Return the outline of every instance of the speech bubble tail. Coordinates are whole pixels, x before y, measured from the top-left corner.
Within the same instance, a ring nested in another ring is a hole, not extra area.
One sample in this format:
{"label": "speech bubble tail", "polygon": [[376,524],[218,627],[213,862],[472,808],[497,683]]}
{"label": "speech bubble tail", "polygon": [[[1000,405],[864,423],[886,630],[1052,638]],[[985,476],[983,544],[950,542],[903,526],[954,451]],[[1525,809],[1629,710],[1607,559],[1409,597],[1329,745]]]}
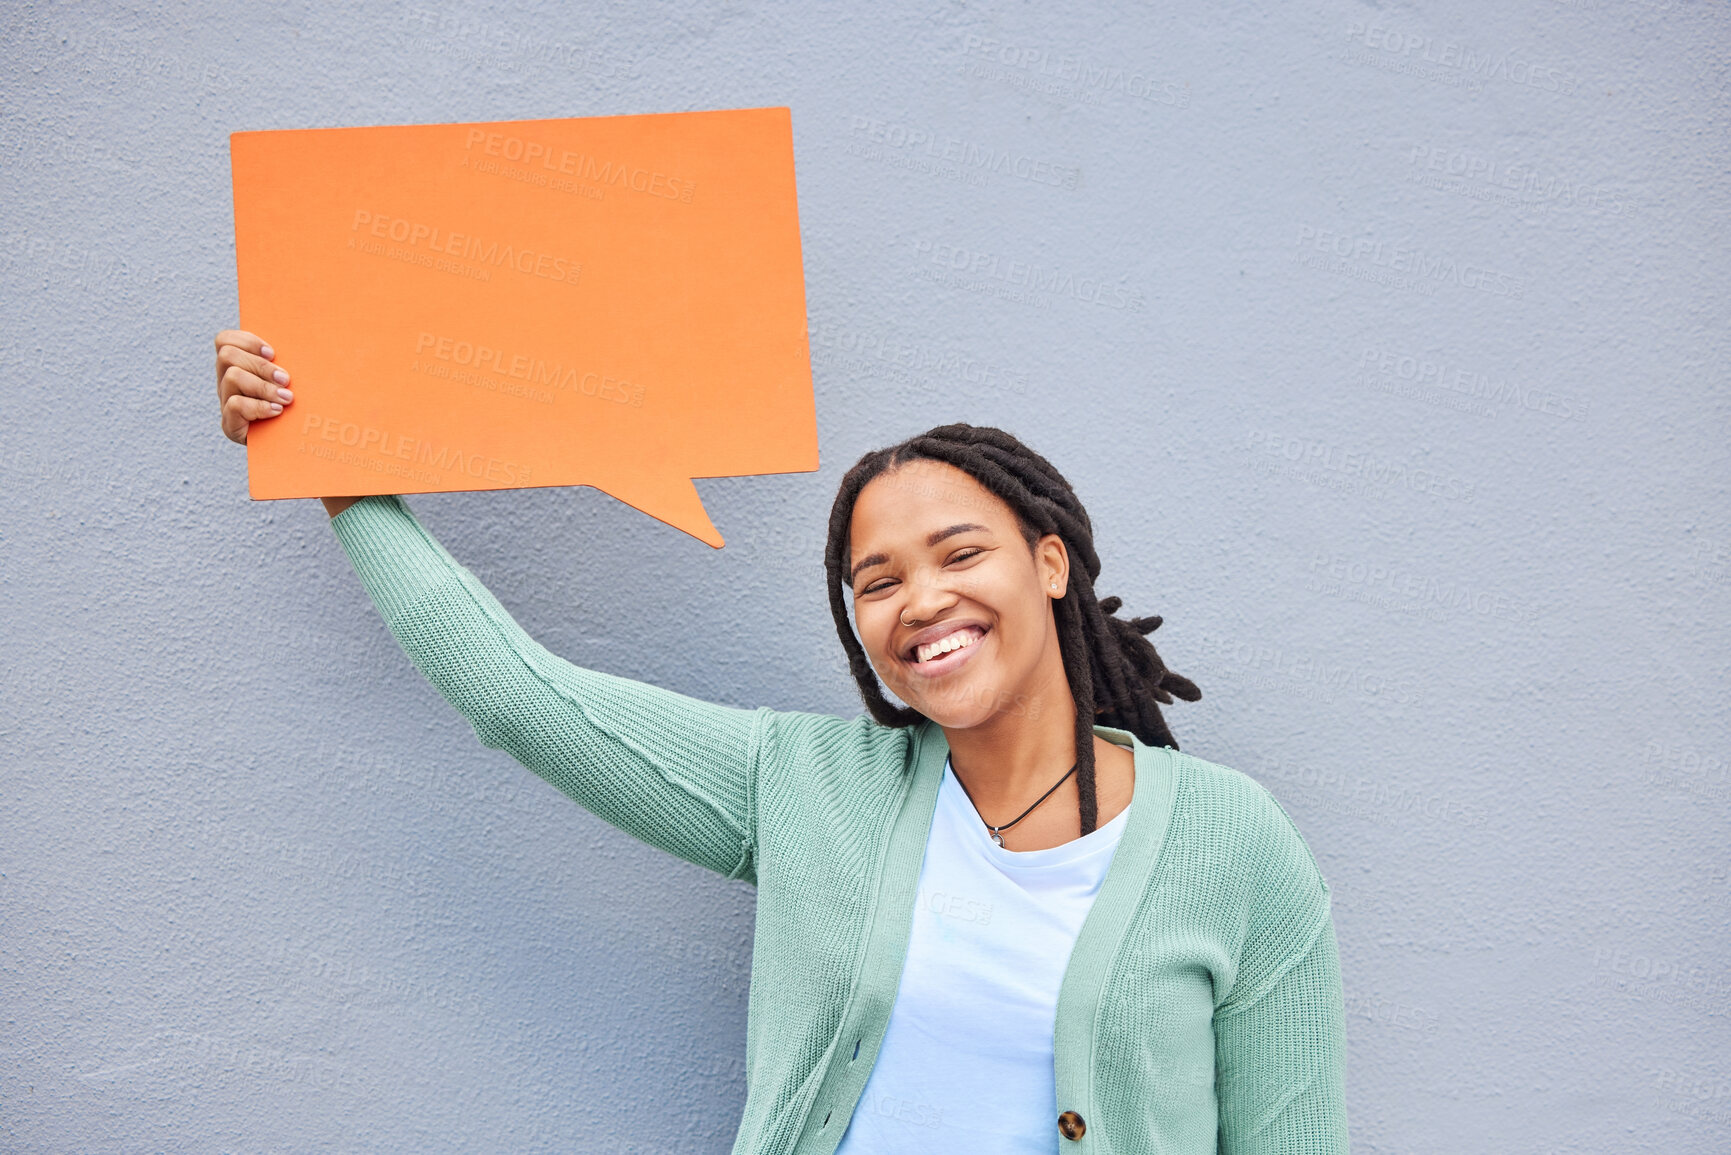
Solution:
{"label": "speech bubble tail", "polygon": [[635,479],[622,484],[595,482],[597,488],[668,525],[687,533],[715,548],[722,548],[724,540],[708,516],[701,499],[691,479],[674,476],[657,476]]}

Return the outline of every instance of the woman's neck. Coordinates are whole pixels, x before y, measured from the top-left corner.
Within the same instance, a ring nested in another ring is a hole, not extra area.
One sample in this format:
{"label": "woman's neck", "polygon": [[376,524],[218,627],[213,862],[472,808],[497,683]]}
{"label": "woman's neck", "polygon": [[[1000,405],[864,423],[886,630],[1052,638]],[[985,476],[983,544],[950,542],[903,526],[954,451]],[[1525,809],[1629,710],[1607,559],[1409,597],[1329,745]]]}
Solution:
{"label": "woman's neck", "polygon": [[1074,701],[1066,693],[1063,701],[1055,705],[1032,695],[980,724],[966,729],[944,729],[953,767],[979,805],[999,811],[1025,797],[1024,806],[1049,788],[1076,760]]}
{"label": "woman's neck", "polygon": [[[982,821],[997,825],[1011,822],[1052,787],[1076,761],[1076,704],[1061,666],[1044,662],[1040,677],[1006,699],[1008,706],[971,728],[944,728],[954,772],[963,783]],[[1038,850],[1064,844],[1081,836],[1078,779],[1074,774],[1015,826],[1002,832],[1005,848],[1016,851]],[[1134,788],[1134,761],[1130,751],[1095,736],[1094,740],[1097,825],[1108,823],[1129,804]]]}

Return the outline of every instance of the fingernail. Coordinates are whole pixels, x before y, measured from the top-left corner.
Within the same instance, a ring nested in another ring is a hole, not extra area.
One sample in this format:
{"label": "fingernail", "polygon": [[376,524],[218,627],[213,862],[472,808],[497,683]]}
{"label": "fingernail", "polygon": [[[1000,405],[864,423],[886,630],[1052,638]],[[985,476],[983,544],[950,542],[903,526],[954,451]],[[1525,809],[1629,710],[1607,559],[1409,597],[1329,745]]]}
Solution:
{"label": "fingernail", "polygon": [[286,385],[289,380],[289,375],[284,371],[279,368],[273,371],[273,380],[280,385]]}
{"label": "fingernail", "polygon": [[261,346],[261,355],[267,359],[274,359],[274,351],[272,347],[267,344]]}
{"label": "fingernail", "polygon": [[273,413],[279,413],[283,410],[283,405],[272,402],[269,407]]}
{"label": "fingernail", "polygon": [[277,399],[285,403],[293,401],[293,395],[292,391],[285,388],[277,389]]}

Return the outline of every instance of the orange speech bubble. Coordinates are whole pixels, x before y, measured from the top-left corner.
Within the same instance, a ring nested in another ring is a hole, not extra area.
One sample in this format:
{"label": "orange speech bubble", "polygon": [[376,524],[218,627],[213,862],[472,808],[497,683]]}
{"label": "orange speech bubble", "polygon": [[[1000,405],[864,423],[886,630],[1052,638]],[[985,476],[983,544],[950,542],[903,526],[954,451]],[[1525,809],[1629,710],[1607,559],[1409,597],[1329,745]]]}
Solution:
{"label": "orange speech bubble", "polygon": [[818,461],[789,108],[763,108],[635,116],[234,133],[231,138],[240,324],[268,340],[293,379],[294,402],[280,417],[253,424],[246,448],[253,499],[591,485],[716,547],[723,545],[690,479],[816,470]]}

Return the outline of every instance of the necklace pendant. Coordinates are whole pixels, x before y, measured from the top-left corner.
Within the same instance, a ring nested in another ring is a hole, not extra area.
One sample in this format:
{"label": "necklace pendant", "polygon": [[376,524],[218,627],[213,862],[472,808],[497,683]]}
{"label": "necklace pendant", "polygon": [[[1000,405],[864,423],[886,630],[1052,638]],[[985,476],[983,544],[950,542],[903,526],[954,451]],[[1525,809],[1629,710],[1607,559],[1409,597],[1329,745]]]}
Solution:
{"label": "necklace pendant", "polygon": [[1004,841],[998,831],[994,829],[991,833],[991,837],[995,844],[1001,847],[1004,846]]}

